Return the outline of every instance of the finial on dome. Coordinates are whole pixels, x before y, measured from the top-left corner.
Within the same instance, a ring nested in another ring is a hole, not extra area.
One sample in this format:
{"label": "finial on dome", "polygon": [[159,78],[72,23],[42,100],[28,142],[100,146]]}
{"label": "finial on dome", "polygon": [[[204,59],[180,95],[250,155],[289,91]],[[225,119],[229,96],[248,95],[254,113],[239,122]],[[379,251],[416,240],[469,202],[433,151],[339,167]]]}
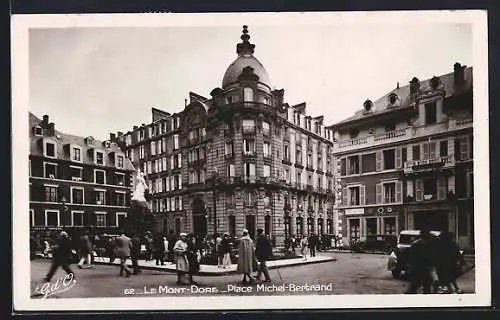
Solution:
{"label": "finial on dome", "polygon": [[254,52],[255,45],[249,42],[250,36],[248,33],[248,26],[244,25],[243,24],[243,29],[241,37],[240,37],[242,41],[241,43],[237,44],[237,54],[240,55],[249,54],[253,54]]}

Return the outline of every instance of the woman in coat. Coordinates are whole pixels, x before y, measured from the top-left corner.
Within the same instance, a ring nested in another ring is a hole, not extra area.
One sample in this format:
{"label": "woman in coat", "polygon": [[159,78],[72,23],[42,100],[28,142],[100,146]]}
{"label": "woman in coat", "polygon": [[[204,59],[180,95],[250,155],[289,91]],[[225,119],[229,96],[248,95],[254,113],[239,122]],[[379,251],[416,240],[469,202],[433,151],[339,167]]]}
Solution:
{"label": "woman in coat", "polygon": [[300,242],[301,252],[303,256],[303,260],[307,260],[307,255],[309,243],[308,244],[308,239],[304,234]]}
{"label": "woman in coat", "polygon": [[238,273],[242,273],[244,274],[243,278],[242,283],[247,283],[247,277],[249,278],[249,282],[252,283],[255,281],[251,274],[253,272],[256,262],[255,258],[253,242],[248,233],[248,230],[244,229],[242,236],[239,241],[238,260],[238,264],[237,269]]}
{"label": "woman in coat", "polygon": [[231,246],[228,233],[224,233],[223,237],[221,241],[221,247],[220,249],[223,254],[222,264],[222,268],[226,268],[230,266],[231,264],[231,255],[230,257],[231,250]]}
{"label": "woman in coat", "polygon": [[189,267],[189,283],[191,284],[195,284],[195,281],[193,281],[193,275],[198,273],[200,269],[200,260],[199,262],[200,255],[199,253],[200,249],[197,243],[197,241],[196,237],[192,234],[191,234],[186,238],[188,239],[187,244],[188,245],[187,256]]}
{"label": "woman in coat", "polygon": [[180,233],[180,239],[176,243],[174,247],[175,258],[176,262],[177,278],[177,284],[180,285],[181,283],[181,279],[183,275],[189,272],[189,263],[187,257],[188,250],[187,237],[187,233]]}

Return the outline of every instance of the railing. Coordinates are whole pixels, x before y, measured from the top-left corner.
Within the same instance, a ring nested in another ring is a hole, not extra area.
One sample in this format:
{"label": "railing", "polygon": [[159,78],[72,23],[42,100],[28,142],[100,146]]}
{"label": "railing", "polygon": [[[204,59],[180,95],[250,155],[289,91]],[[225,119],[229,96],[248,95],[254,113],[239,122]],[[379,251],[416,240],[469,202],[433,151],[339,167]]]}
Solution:
{"label": "railing", "polygon": [[404,165],[404,172],[405,174],[417,172],[427,171],[438,168],[449,168],[455,166],[455,160],[453,156],[439,156],[441,157],[430,158],[432,159],[414,160],[406,161]]}
{"label": "railing", "polygon": [[472,128],[473,122],[472,117],[467,119],[450,119],[446,121],[430,125],[426,125],[415,127],[408,127],[382,133],[373,134],[365,137],[361,137],[345,141],[341,141],[334,144],[334,150],[339,151],[347,151],[364,147],[369,147],[389,143],[393,143],[411,138],[419,137],[423,137],[440,133],[464,129],[465,128]]}

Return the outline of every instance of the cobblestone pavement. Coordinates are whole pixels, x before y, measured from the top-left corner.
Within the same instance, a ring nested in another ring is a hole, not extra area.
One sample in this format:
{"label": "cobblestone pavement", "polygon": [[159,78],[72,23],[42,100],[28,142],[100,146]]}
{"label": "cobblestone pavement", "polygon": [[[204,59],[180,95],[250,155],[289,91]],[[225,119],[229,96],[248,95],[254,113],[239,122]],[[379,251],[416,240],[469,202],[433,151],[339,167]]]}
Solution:
{"label": "cobblestone pavement", "polygon": [[[53,295],[52,298],[92,297],[159,296],[189,296],[218,294],[227,295],[287,295],[320,294],[324,295],[339,294],[403,294],[408,284],[406,281],[393,279],[391,274],[386,268],[387,256],[372,254],[342,253],[319,253],[335,257],[337,261],[308,265],[287,267],[270,270],[272,283],[245,285],[241,284],[242,275],[206,276],[195,276],[194,280],[200,284],[193,286],[176,284],[176,274],[162,271],[145,270],[139,275],[127,277],[119,277],[119,266],[97,265],[90,269],[78,269],[75,264],[71,266],[76,278],[76,285],[69,290]],[[31,291],[34,298],[39,297],[35,292],[35,288],[43,284],[43,279],[50,266],[50,260],[32,260],[31,265]],[[473,293],[475,277],[474,268],[459,279],[459,284],[466,293]],[[52,280],[53,282],[66,274],[63,270],[59,269]]]}

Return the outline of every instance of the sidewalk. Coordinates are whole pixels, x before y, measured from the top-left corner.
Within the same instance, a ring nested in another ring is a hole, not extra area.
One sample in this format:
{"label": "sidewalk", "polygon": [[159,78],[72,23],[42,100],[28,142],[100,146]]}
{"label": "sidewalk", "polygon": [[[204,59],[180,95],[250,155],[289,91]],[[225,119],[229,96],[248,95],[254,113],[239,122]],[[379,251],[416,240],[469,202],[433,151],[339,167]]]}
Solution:
{"label": "sidewalk", "polygon": [[[318,255],[315,257],[309,257],[306,261],[301,258],[279,260],[273,261],[268,261],[267,265],[269,269],[283,268],[286,267],[320,263],[336,261],[336,259],[332,257]],[[201,265],[198,274],[199,275],[211,276],[224,275],[236,273],[237,268],[237,264],[233,264],[226,269],[220,268],[216,265]],[[141,269],[150,270],[154,270],[170,272],[176,272],[176,265],[168,262],[164,265],[156,265],[155,261],[138,260],[138,264]],[[115,259],[113,263],[109,263],[109,258],[105,257],[94,257],[94,263],[96,264],[119,265],[119,259]],[[127,265],[131,266],[132,262],[129,258],[127,261]]]}

